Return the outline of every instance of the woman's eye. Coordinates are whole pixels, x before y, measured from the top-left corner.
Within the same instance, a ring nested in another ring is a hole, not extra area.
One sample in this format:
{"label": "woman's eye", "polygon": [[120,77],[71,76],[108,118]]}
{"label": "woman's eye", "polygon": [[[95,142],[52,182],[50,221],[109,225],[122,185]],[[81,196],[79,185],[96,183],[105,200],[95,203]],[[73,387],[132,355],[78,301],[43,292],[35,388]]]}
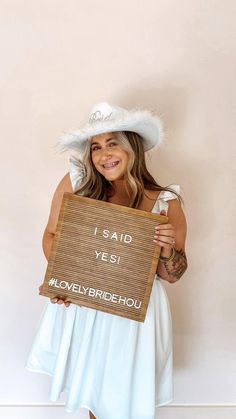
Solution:
{"label": "woman's eye", "polygon": [[93,148],[92,146],[92,152],[98,150],[100,148],[98,146],[94,146]]}
{"label": "woman's eye", "polygon": [[114,142],[112,142],[108,144],[110,145],[108,146],[112,147],[118,145]]}

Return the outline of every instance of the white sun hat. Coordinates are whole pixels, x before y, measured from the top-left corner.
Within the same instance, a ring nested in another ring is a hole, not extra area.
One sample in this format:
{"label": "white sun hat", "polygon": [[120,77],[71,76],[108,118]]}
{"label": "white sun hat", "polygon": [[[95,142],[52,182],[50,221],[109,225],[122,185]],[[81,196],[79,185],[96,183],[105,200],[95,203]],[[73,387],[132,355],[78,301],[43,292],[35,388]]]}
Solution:
{"label": "white sun hat", "polygon": [[138,133],[142,138],[145,152],[156,146],[158,147],[161,143],[163,139],[163,129],[161,120],[149,110],[132,109],[128,110],[115,105],[110,104],[106,102],[95,104],[91,110],[88,121],[84,128],[67,132],[60,137],[58,144],[63,151],[70,149],[76,150],[82,153],[85,148],[87,140],[91,137],[100,134],[108,132],[127,131]]}

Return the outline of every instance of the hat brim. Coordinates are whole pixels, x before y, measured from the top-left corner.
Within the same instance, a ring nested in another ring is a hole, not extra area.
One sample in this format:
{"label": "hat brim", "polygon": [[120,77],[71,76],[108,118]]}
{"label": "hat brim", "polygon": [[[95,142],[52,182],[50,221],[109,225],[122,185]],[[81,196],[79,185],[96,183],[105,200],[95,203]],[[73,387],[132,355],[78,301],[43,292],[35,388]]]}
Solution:
{"label": "hat brim", "polygon": [[83,152],[86,146],[86,143],[89,138],[106,132],[129,131],[139,134],[142,138],[145,152],[161,144],[163,140],[163,129],[161,120],[156,116],[152,115],[150,111],[142,110],[132,110],[122,117],[122,118],[114,120],[107,120],[97,121],[84,127],[83,129],[77,130],[72,130],[62,135],[58,142],[59,147],[64,151],[71,149]]}

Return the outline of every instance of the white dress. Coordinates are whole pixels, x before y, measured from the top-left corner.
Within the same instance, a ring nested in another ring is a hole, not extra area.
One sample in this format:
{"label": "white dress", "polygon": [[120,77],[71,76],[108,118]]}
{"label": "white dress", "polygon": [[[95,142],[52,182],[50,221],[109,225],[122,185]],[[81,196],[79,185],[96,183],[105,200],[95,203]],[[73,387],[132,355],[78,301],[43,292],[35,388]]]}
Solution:
{"label": "white dress", "polygon": [[[27,361],[26,367],[31,370],[50,374],[52,378],[50,401],[57,401],[61,392],[67,391],[66,411],[72,412],[81,407],[85,407],[94,413],[97,419],[155,419],[155,407],[170,403],[172,399],[172,331],[170,311],[166,293],[160,279],[156,276],[153,284],[146,316],[144,323],[139,322],[89,308],[81,307],[72,304],[67,308],[63,305],[48,303],[44,312]],[[152,212],[159,213],[161,209],[168,210],[168,200],[176,199],[175,194],[162,190],[156,202]],[[70,160],[71,166],[70,176],[74,190],[78,187],[81,177],[81,170],[76,160],[73,156]],[[173,189],[179,192],[179,185],[170,185]]]}

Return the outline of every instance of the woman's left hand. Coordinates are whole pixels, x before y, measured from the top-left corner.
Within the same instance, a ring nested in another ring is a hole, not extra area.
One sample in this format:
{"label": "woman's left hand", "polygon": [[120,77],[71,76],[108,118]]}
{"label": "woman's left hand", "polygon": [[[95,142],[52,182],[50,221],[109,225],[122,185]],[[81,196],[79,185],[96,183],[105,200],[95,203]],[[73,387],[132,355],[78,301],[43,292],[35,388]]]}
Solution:
{"label": "woman's left hand", "polygon": [[[163,248],[162,253],[163,256],[168,257],[172,254],[172,249],[175,245],[175,239],[176,235],[175,233],[175,229],[172,224],[168,223],[164,224],[160,224],[155,227],[154,243]],[[161,211],[160,215],[166,215],[166,214],[165,210]]]}
{"label": "woman's left hand", "polygon": [[[185,253],[186,223],[184,214],[180,204],[177,200],[169,201],[168,219],[168,223],[160,224],[156,226],[154,240],[155,244],[161,247],[160,257],[157,269],[157,275],[162,279],[166,280],[171,283],[173,283],[180,279],[180,278],[187,269],[187,259]],[[159,215],[166,215],[166,213],[163,209]]]}

